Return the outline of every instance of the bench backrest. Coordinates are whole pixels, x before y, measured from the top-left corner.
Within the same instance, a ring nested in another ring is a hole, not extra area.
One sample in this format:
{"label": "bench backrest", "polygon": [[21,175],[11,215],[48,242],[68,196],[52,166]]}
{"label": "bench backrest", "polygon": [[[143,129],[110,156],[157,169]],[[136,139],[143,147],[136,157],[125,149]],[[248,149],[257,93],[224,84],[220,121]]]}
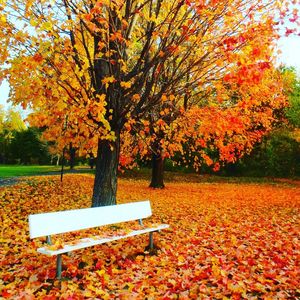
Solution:
{"label": "bench backrest", "polygon": [[151,216],[151,207],[149,201],[144,201],[140,202],[136,202],[117,205],[71,210],[37,214],[29,215],[29,224],[30,238],[32,238],[68,232],[100,226],[118,223],[141,219]]}

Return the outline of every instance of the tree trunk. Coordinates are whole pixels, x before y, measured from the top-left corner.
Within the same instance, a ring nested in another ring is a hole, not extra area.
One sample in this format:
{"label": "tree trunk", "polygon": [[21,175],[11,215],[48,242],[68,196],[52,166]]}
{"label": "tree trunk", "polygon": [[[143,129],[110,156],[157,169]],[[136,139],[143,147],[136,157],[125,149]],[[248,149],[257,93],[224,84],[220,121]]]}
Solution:
{"label": "tree trunk", "polygon": [[[98,144],[98,148],[96,162],[96,171],[95,175],[93,195],[92,200],[92,207],[112,205],[116,205],[117,179],[117,175],[118,165],[120,146],[120,134],[115,133],[117,137],[115,142],[111,142],[104,140],[99,140]],[[112,145],[113,149],[110,149]]]}
{"label": "tree trunk", "polygon": [[69,153],[70,157],[70,169],[73,170],[75,166],[76,149],[76,147],[75,149],[72,145],[72,143],[70,143]]}
{"label": "tree trunk", "polygon": [[165,187],[163,179],[164,171],[164,159],[160,153],[156,154],[157,153],[153,153],[152,156],[152,176],[151,180],[150,187],[155,188],[163,188]]}
{"label": "tree trunk", "polygon": [[63,149],[61,163],[61,175],[60,180],[62,183],[63,179],[64,170],[65,156],[65,146]]}

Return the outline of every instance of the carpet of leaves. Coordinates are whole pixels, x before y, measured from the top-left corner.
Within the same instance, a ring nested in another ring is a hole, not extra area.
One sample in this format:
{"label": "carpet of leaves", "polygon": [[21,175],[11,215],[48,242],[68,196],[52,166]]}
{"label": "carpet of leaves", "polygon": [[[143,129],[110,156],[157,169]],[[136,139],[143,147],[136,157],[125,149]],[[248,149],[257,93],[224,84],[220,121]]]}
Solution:
{"label": "carpet of leaves", "polygon": [[[148,189],[148,182],[141,180],[121,179],[119,183],[118,196],[119,203],[151,199],[153,214],[148,223],[170,223],[170,228],[154,235],[155,241],[159,249],[155,255],[151,255],[144,250],[148,242],[147,235],[138,236],[77,251],[63,257],[63,281],[55,280],[55,257],[47,257],[36,252],[36,248],[43,244],[43,239],[29,240],[28,223],[28,215],[34,213],[89,207],[93,182],[92,176],[86,175],[65,175],[62,185],[57,177],[38,177],[14,186],[0,188],[1,210],[1,252],[0,297],[12,299],[190,299],[297,299],[300,295],[299,283],[300,273],[299,216],[300,200],[299,182],[295,185],[281,184],[275,185],[267,184],[197,183],[183,182],[169,183],[164,190]],[[66,238],[78,236],[68,234]]]}

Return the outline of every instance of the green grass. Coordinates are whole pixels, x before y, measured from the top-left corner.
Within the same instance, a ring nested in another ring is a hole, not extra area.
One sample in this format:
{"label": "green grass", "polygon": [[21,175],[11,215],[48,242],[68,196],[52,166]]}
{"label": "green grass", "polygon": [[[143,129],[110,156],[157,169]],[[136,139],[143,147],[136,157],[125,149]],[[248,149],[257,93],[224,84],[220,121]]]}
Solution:
{"label": "green grass", "polygon": [[37,175],[44,174],[49,172],[58,171],[60,170],[60,167],[54,166],[47,166],[33,165],[29,166],[13,165],[0,165],[0,178],[10,177],[25,176]]}

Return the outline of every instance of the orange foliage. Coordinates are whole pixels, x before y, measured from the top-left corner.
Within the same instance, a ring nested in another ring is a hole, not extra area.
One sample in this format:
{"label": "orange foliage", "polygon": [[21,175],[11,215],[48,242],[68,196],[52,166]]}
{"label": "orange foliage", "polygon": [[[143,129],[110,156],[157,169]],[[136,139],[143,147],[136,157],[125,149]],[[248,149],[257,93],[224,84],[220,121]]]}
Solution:
{"label": "orange foliage", "polygon": [[[57,1],[56,5],[49,5],[45,2],[36,0],[16,1],[0,1],[0,24],[4,26],[0,33],[1,41],[0,60],[12,66],[3,70],[4,76],[9,80],[12,92],[10,98],[15,103],[33,107],[35,111],[29,119],[32,125],[45,128],[44,137],[48,140],[53,140],[62,148],[71,141],[74,147],[90,150],[97,147],[98,139],[114,142],[115,136],[111,131],[122,131],[124,123],[130,119],[138,120],[158,110],[162,117],[156,118],[157,129],[164,130],[169,123],[166,117],[173,118],[183,104],[177,103],[173,109],[163,110],[163,106],[174,98],[181,103],[183,94],[193,94],[197,98],[201,95],[216,94],[221,100],[222,96],[217,84],[225,74],[225,79],[239,83],[250,82],[258,83],[264,76],[263,68],[267,68],[272,62],[274,44],[278,35],[275,16],[279,9],[277,1],[203,1],[164,1],[158,5],[148,1],[137,2],[131,1]],[[285,4],[280,4],[280,11],[286,13],[289,1]],[[61,13],[56,12],[55,6],[60,7]],[[14,25],[17,14],[18,26]],[[202,105],[200,98],[196,102]],[[241,66],[237,72],[236,65]]]}
{"label": "orange foliage", "polygon": [[[258,82],[245,80],[245,76],[253,76],[252,70],[255,74],[257,70],[248,69],[244,76],[238,75],[236,79],[234,74],[224,84],[218,83],[219,99],[212,95],[207,105],[193,106],[186,110],[181,107],[181,113],[177,113],[176,117],[172,118],[169,116],[175,112],[160,114],[164,116],[157,120],[155,125],[143,120],[136,122],[132,120],[127,123],[126,130],[122,133],[121,166],[131,167],[135,161],[131,158],[140,157],[146,159],[150,157],[152,148],[150,147],[158,138],[161,151],[164,157],[181,157],[179,162],[193,167],[198,171],[203,164],[210,166],[216,171],[225,163],[233,163],[247,153],[250,153],[256,143],[260,141],[262,137],[272,129],[274,125],[282,120],[277,115],[287,104],[287,100],[283,92],[286,84],[282,82],[279,72],[270,67],[259,72],[261,77]],[[247,70],[243,67],[237,69],[235,73]],[[139,132],[135,134],[131,133],[138,128]]]}
{"label": "orange foliage", "polygon": [[[297,276],[299,279],[299,213],[300,203],[299,182],[294,185],[283,183],[277,185],[257,184],[209,183],[191,182],[191,178],[186,178],[189,182],[184,181],[171,183],[163,190],[149,189],[146,181],[119,180],[118,202],[127,202],[145,199],[151,199],[153,215],[148,222],[162,222],[171,224],[169,229],[155,235],[155,241],[160,248],[157,255],[152,256],[144,253],[144,248],[147,243],[147,236],[139,236],[74,252],[63,259],[63,276],[70,280],[60,282],[55,279],[55,259],[37,253],[36,248],[42,245],[40,239],[30,240],[28,230],[28,215],[33,213],[90,207],[90,193],[94,178],[88,175],[66,175],[62,185],[57,177],[47,177],[31,179],[14,187],[0,188],[1,206],[1,283],[0,294],[4,298],[19,299],[164,299],[296,299],[299,295]],[[68,234],[75,239],[79,236]],[[61,242],[55,236],[54,241]]]}

